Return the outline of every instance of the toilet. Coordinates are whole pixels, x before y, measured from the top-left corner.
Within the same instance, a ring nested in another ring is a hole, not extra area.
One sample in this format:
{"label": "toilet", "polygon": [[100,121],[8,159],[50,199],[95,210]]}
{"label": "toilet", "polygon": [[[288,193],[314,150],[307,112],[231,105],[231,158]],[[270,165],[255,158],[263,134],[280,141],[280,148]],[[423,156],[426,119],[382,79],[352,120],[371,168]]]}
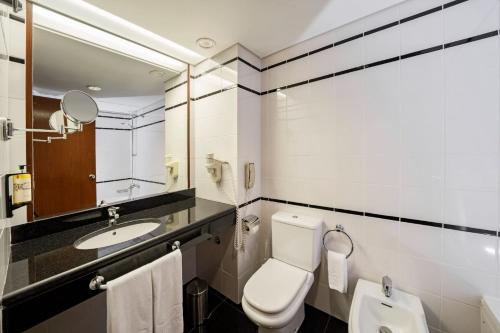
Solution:
{"label": "toilet", "polygon": [[278,212],[272,216],[272,258],[268,259],[250,278],[244,287],[242,301],[242,306],[245,313],[259,328],[259,332],[287,333],[298,331],[304,319],[304,300],[314,281],[313,273],[320,263],[322,224],[322,219],[283,212]]}

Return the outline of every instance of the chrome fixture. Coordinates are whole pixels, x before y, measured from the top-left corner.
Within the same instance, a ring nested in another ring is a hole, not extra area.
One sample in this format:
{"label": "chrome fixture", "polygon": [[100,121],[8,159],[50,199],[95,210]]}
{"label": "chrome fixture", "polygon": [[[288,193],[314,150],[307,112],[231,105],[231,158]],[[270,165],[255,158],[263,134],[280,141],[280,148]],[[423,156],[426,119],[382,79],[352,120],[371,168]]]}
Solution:
{"label": "chrome fixture", "polygon": [[349,252],[346,256],[346,259],[350,257],[352,254],[354,250],[354,247],[352,239],[344,230],[344,229],[343,225],[339,224],[337,224],[335,228],[336,229],[328,230],[323,236],[323,245],[324,249],[328,251],[328,250],[325,243],[325,238],[329,232],[338,232],[342,233],[347,237],[351,244],[351,248]]}
{"label": "chrome fixture", "polygon": [[390,277],[388,276],[384,276],[382,279],[382,290],[385,296],[387,297],[391,297],[392,293],[392,281]]}
{"label": "chrome fixture", "polygon": [[[195,237],[188,241],[183,244],[178,240],[172,242],[166,241],[167,251],[169,246],[171,251],[180,250],[180,251],[188,249],[193,247],[205,241],[209,240],[213,240],[216,244],[220,244],[220,240],[218,236],[213,236],[205,229],[200,235]],[[94,290],[106,290],[107,288],[104,277],[99,273],[93,278],[92,278],[89,284],[89,289]]]}
{"label": "chrome fixture", "polygon": [[112,206],[108,208],[109,225],[112,226],[116,225],[117,219],[119,218],[119,214],[117,212],[119,209],[119,207]]}

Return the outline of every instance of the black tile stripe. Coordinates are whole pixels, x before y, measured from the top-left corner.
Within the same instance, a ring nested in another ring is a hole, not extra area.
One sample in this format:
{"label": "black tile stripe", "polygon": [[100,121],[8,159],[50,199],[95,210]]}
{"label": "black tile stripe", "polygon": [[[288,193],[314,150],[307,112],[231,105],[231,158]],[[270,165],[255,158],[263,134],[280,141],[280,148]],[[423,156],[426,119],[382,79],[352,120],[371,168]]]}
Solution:
{"label": "black tile stripe", "polygon": [[400,20],[400,22],[401,24],[417,19],[427,15],[429,15],[442,10],[443,6],[439,6],[419,13],[418,13]]}
{"label": "black tile stripe", "polygon": [[242,88],[244,87],[244,89],[255,93],[256,94],[260,95],[260,93],[244,86],[237,84],[230,86],[223,89],[214,91],[210,93],[198,97],[192,98],[191,97],[191,101],[195,101],[212,96],[238,87]]}
{"label": "black tile stripe", "polygon": [[239,205],[240,208],[260,200],[292,205],[317,209],[339,213],[376,218],[393,221],[399,221],[406,223],[431,227],[438,228],[442,228],[461,231],[493,236],[500,236],[497,231],[491,230],[468,227],[463,226],[446,224],[435,222],[392,216],[352,210],[322,206],[304,203],[264,197],[260,197]]}
{"label": "black tile stripe", "polygon": [[96,181],[96,184],[107,183],[111,182],[115,182],[122,181],[131,180],[132,178],[128,177],[130,178],[126,178],[116,179],[106,180]]}
{"label": "black tile stripe", "polygon": [[318,77],[308,80],[309,83],[311,83],[322,80],[332,78],[334,77],[334,74],[329,74],[325,75]]}
{"label": "black tile stripe", "polygon": [[343,75],[357,71],[365,69],[365,66],[363,65],[344,70],[334,73],[334,76],[339,76]]}
{"label": "black tile stripe", "polygon": [[185,81],[180,83],[172,87],[165,90],[165,94],[166,93],[175,89],[182,86],[182,85],[187,84],[187,80]]}
{"label": "black tile stripe", "polygon": [[448,48],[457,46],[472,42],[478,41],[487,38],[493,37],[498,35],[498,30],[494,30],[494,31],[489,32],[478,35],[471,37],[448,43],[444,44],[444,48]]}
{"label": "black tile stripe", "polygon": [[161,185],[165,185],[165,183],[156,181],[142,179],[136,178],[130,178],[135,181],[139,181],[144,182],[157,184]]}
{"label": "black tile stripe", "polygon": [[309,52],[308,55],[312,55],[319,52],[329,49],[334,47],[334,44],[330,44],[328,45],[327,45],[323,47],[319,48]]}
{"label": "black tile stripe", "polygon": [[161,120],[159,121],[158,121],[147,124],[132,128],[134,129],[132,130],[135,130],[150,126],[161,123],[165,122],[165,120]]}
{"label": "black tile stripe", "polygon": [[25,64],[25,60],[24,59],[11,56],[9,56],[9,61],[21,64]]}
{"label": "black tile stripe", "polygon": [[294,57],[287,60],[285,61],[288,63],[292,62],[299,59],[306,57],[310,54],[309,53],[305,53]]}
{"label": "black tile stripe", "polygon": [[456,0],[448,3],[442,6],[438,6],[396,21],[358,34],[344,39],[309,52],[287,60],[287,59],[263,68],[259,71],[263,72],[269,69],[286,64],[286,63],[308,55],[323,51],[332,47],[336,47],[341,45],[355,40],[396,26],[437,12],[456,5],[469,1],[470,0]]}
{"label": "black tile stripe", "polygon": [[461,45],[472,42],[478,41],[483,39],[488,38],[494,37],[499,35],[499,31],[495,30],[490,32],[446,44],[432,47],[422,50],[413,52],[403,55],[381,60],[379,61],[364,65],[362,65],[352,68],[340,71],[332,74],[328,74],[321,77],[299,82],[297,83],[275,89],[271,89],[260,94],[262,95],[272,93],[277,91],[301,85],[307,83],[311,83],[320,80],[343,75],[348,74],[353,72],[370,68],[377,66],[383,65],[389,63],[406,59],[417,56],[422,55],[433,52],[442,50],[446,47],[452,47]]}
{"label": "black tile stripe", "polygon": [[351,215],[364,216],[364,212],[363,212],[352,210],[343,209],[335,208],[335,212],[340,213],[349,214]]}
{"label": "black tile stripe", "polygon": [[461,231],[479,234],[489,235],[493,236],[497,236],[497,232],[496,231],[483,229],[469,227],[456,225],[444,224],[444,228],[447,229]]}
{"label": "black tile stripe", "polygon": [[197,79],[218,69],[222,68],[222,67],[231,63],[239,59],[236,57],[231,59],[230,59],[221,64],[219,64],[213,67],[208,69],[201,73],[196,75],[191,75],[190,78],[193,79]]}
{"label": "black tile stripe", "polygon": [[269,70],[275,67],[277,67],[286,63],[287,61],[285,60],[283,61],[282,61],[272,65],[266,67],[266,70]]}
{"label": "black tile stripe", "polygon": [[258,92],[252,89],[247,87],[240,84],[237,84],[237,87],[247,91],[255,94],[260,96],[260,92]]}
{"label": "black tile stripe", "polygon": [[310,204],[309,207],[310,208],[329,211],[333,211],[336,210],[332,207],[329,207],[317,205],[314,205]]}
{"label": "black tile stripe", "polygon": [[132,129],[133,128],[126,129],[128,128],[121,128],[105,127],[95,127],[96,130],[110,130],[127,131],[131,131]]}
{"label": "black tile stripe", "polygon": [[170,107],[165,108],[165,111],[168,111],[173,109],[187,104],[187,101],[180,103]]}
{"label": "black tile stripe", "polygon": [[111,116],[101,115],[99,113],[98,118],[105,118],[114,119],[127,120],[131,120],[134,118],[119,117],[115,116]]}
{"label": "black tile stripe", "polygon": [[401,222],[419,225],[434,227],[441,228],[443,227],[443,224],[441,223],[427,221],[412,219],[405,218],[401,218]]}
{"label": "black tile stripe", "polygon": [[96,181],[96,184],[108,183],[113,182],[124,181],[129,180],[136,181],[140,181],[144,182],[153,183],[161,185],[165,185],[165,183],[160,182],[136,178],[130,177],[126,178],[116,179],[108,180]]}
{"label": "black tile stripe", "polygon": [[380,214],[376,214],[367,212],[365,212],[365,216],[368,217],[382,219],[395,221],[399,221],[400,219],[399,217],[384,215]]}
{"label": "black tile stripe", "polygon": [[368,31],[364,32],[364,36],[367,36],[383,30],[385,30],[393,27],[399,25],[399,21],[395,21],[395,22],[390,23],[373,29]]}
{"label": "black tile stripe", "polygon": [[400,59],[400,57],[398,56],[395,57],[378,61],[365,65],[365,69],[377,66],[382,65],[393,62],[401,60]]}
{"label": "black tile stripe", "polygon": [[439,46],[432,47],[422,50],[409,53],[401,56],[401,58],[402,60],[417,56],[424,55],[424,54],[442,50],[445,47],[442,45],[437,45]]}
{"label": "black tile stripe", "polygon": [[260,72],[261,70],[257,67],[252,64],[244,59],[240,57],[237,57],[238,60],[250,67]]}
{"label": "black tile stripe", "polygon": [[21,17],[17,16],[13,14],[9,14],[9,18],[13,20],[24,24],[25,23],[25,19]]}
{"label": "black tile stripe", "polygon": [[165,106],[163,105],[161,106],[160,106],[154,109],[150,110],[138,115],[133,116],[132,118],[135,118],[142,117],[150,113],[163,109]]}
{"label": "black tile stripe", "polygon": [[443,6],[444,9],[449,8],[456,5],[469,1],[470,0],[454,0],[456,1],[452,1],[445,4]]}
{"label": "black tile stripe", "polygon": [[346,38],[340,41],[338,41],[333,44],[334,46],[338,46],[355,40],[363,37],[363,33],[360,33],[360,34]]}

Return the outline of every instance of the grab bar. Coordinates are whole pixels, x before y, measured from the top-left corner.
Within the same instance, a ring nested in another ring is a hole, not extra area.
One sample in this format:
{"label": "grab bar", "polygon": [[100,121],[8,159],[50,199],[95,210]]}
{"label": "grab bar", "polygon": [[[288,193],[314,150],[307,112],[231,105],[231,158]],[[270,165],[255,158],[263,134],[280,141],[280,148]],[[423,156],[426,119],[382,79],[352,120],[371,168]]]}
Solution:
{"label": "grab bar", "polygon": [[[177,240],[172,243],[166,242],[167,245],[170,245],[172,251],[179,250],[185,250],[193,247],[207,240],[212,239],[212,235],[206,232],[188,241],[183,244],[178,240]],[[94,290],[106,290],[107,286],[105,282],[105,278],[101,275],[97,274],[94,278],[92,278],[89,284],[89,289]],[[218,237],[215,237],[216,242],[218,242]]]}

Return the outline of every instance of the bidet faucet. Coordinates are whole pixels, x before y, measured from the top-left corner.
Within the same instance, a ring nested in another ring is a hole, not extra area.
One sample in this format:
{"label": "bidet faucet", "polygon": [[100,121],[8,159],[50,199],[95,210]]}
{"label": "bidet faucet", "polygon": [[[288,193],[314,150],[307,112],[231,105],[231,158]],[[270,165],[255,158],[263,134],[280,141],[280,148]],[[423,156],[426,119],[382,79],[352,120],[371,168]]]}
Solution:
{"label": "bidet faucet", "polygon": [[119,218],[119,214],[117,212],[119,209],[119,207],[112,206],[108,208],[109,226],[113,226],[116,225],[117,219]]}
{"label": "bidet faucet", "polygon": [[385,296],[387,297],[391,297],[392,293],[392,281],[390,277],[388,276],[384,276],[382,279],[382,290]]}

